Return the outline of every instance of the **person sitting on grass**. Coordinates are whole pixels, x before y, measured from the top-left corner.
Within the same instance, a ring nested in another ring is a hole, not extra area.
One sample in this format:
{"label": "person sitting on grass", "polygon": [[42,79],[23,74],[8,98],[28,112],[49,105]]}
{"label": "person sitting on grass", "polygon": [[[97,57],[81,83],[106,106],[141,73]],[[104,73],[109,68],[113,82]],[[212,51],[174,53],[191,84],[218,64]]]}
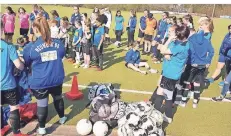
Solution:
{"label": "person sitting on grass", "polygon": [[138,72],[139,72],[143,74],[147,74],[147,71],[143,71],[138,68],[140,67],[144,67],[151,73],[157,73],[158,71],[154,69],[151,69],[147,62],[141,62],[140,59],[140,51],[138,50],[139,48],[139,44],[135,43],[134,44],[133,42],[132,47],[126,54],[125,59],[126,63],[125,65],[126,67]]}

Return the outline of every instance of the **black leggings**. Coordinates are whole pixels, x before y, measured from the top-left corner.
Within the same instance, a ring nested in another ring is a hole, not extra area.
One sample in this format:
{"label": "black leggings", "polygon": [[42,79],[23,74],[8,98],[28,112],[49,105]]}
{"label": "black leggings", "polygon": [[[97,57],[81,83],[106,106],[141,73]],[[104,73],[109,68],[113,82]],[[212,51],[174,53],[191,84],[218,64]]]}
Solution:
{"label": "black leggings", "polygon": [[128,30],[128,46],[130,46],[134,41],[134,36],[135,30]]}
{"label": "black leggings", "polygon": [[99,48],[95,46],[95,45],[93,45],[92,50],[92,58],[93,62],[97,63],[94,65],[98,65],[102,71],[103,68],[103,46],[102,44],[100,50],[97,49]]}
{"label": "black leggings", "polygon": [[116,37],[116,41],[117,41],[121,42],[122,30],[116,30],[115,33]]}

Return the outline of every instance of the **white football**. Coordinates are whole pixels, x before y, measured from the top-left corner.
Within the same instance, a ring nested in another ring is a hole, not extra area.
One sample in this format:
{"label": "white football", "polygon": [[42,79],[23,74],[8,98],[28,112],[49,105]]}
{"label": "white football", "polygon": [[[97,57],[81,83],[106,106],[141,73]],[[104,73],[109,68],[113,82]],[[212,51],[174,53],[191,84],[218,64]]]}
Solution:
{"label": "white football", "polygon": [[155,120],[156,122],[157,127],[158,127],[162,126],[163,122],[163,114],[159,111],[154,109],[150,114],[149,117],[153,119],[151,120]]}
{"label": "white football", "polygon": [[95,135],[96,136],[103,136],[107,135],[108,131],[108,127],[107,123],[106,123],[103,121],[98,121],[94,124],[93,128],[93,132]]}
{"label": "white football", "polygon": [[77,123],[76,127],[77,133],[83,136],[90,134],[90,133],[92,130],[92,123],[87,119],[82,119]]}
{"label": "white football", "polygon": [[147,134],[145,130],[143,129],[135,129],[133,132],[133,136],[147,136]]}
{"label": "white football", "polygon": [[127,115],[126,116],[127,122],[130,127],[135,127],[139,125],[140,119],[139,115],[133,112],[132,112]]}
{"label": "white football", "polygon": [[150,118],[146,116],[147,117],[142,118],[141,125],[139,126],[149,134],[156,132],[158,128],[156,126],[156,122],[151,119]]}

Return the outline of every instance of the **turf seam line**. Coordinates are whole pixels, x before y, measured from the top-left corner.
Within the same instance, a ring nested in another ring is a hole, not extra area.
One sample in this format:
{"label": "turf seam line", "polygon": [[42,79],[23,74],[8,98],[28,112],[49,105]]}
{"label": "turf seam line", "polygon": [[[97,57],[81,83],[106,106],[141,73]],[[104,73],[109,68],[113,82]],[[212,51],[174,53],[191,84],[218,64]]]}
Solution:
{"label": "turf seam line", "polygon": [[[153,93],[154,92],[142,91],[135,90],[121,89],[116,89],[116,88],[113,90],[120,92],[134,93],[139,94],[143,94],[152,95]],[[200,97],[200,101],[201,100],[211,101],[211,98],[207,97]],[[92,88],[92,86],[78,85],[79,88],[88,88],[88,89]],[[63,84],[64,87],[70,87],[73,85],[69,84]],[[226,99],[225,99],[221,102],[231,102],[231,101],[230,101]],[[192,99],[191,97],[190,99]]]}

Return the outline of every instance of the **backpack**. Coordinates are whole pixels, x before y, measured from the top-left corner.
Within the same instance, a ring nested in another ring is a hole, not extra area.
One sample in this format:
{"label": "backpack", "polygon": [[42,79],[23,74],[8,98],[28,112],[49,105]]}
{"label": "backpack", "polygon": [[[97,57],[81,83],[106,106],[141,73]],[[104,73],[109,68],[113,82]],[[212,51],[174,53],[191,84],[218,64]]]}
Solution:
{"label": "backpack", "polygon": [[110,83],[108,84],[100,84],[93,86],[90,90],[89,89],[88,98],[91,102],[95,97],[100,96],[108,96],[110,94],[114,94],[115,96],[116,97],[114,89],[114,86]]}

